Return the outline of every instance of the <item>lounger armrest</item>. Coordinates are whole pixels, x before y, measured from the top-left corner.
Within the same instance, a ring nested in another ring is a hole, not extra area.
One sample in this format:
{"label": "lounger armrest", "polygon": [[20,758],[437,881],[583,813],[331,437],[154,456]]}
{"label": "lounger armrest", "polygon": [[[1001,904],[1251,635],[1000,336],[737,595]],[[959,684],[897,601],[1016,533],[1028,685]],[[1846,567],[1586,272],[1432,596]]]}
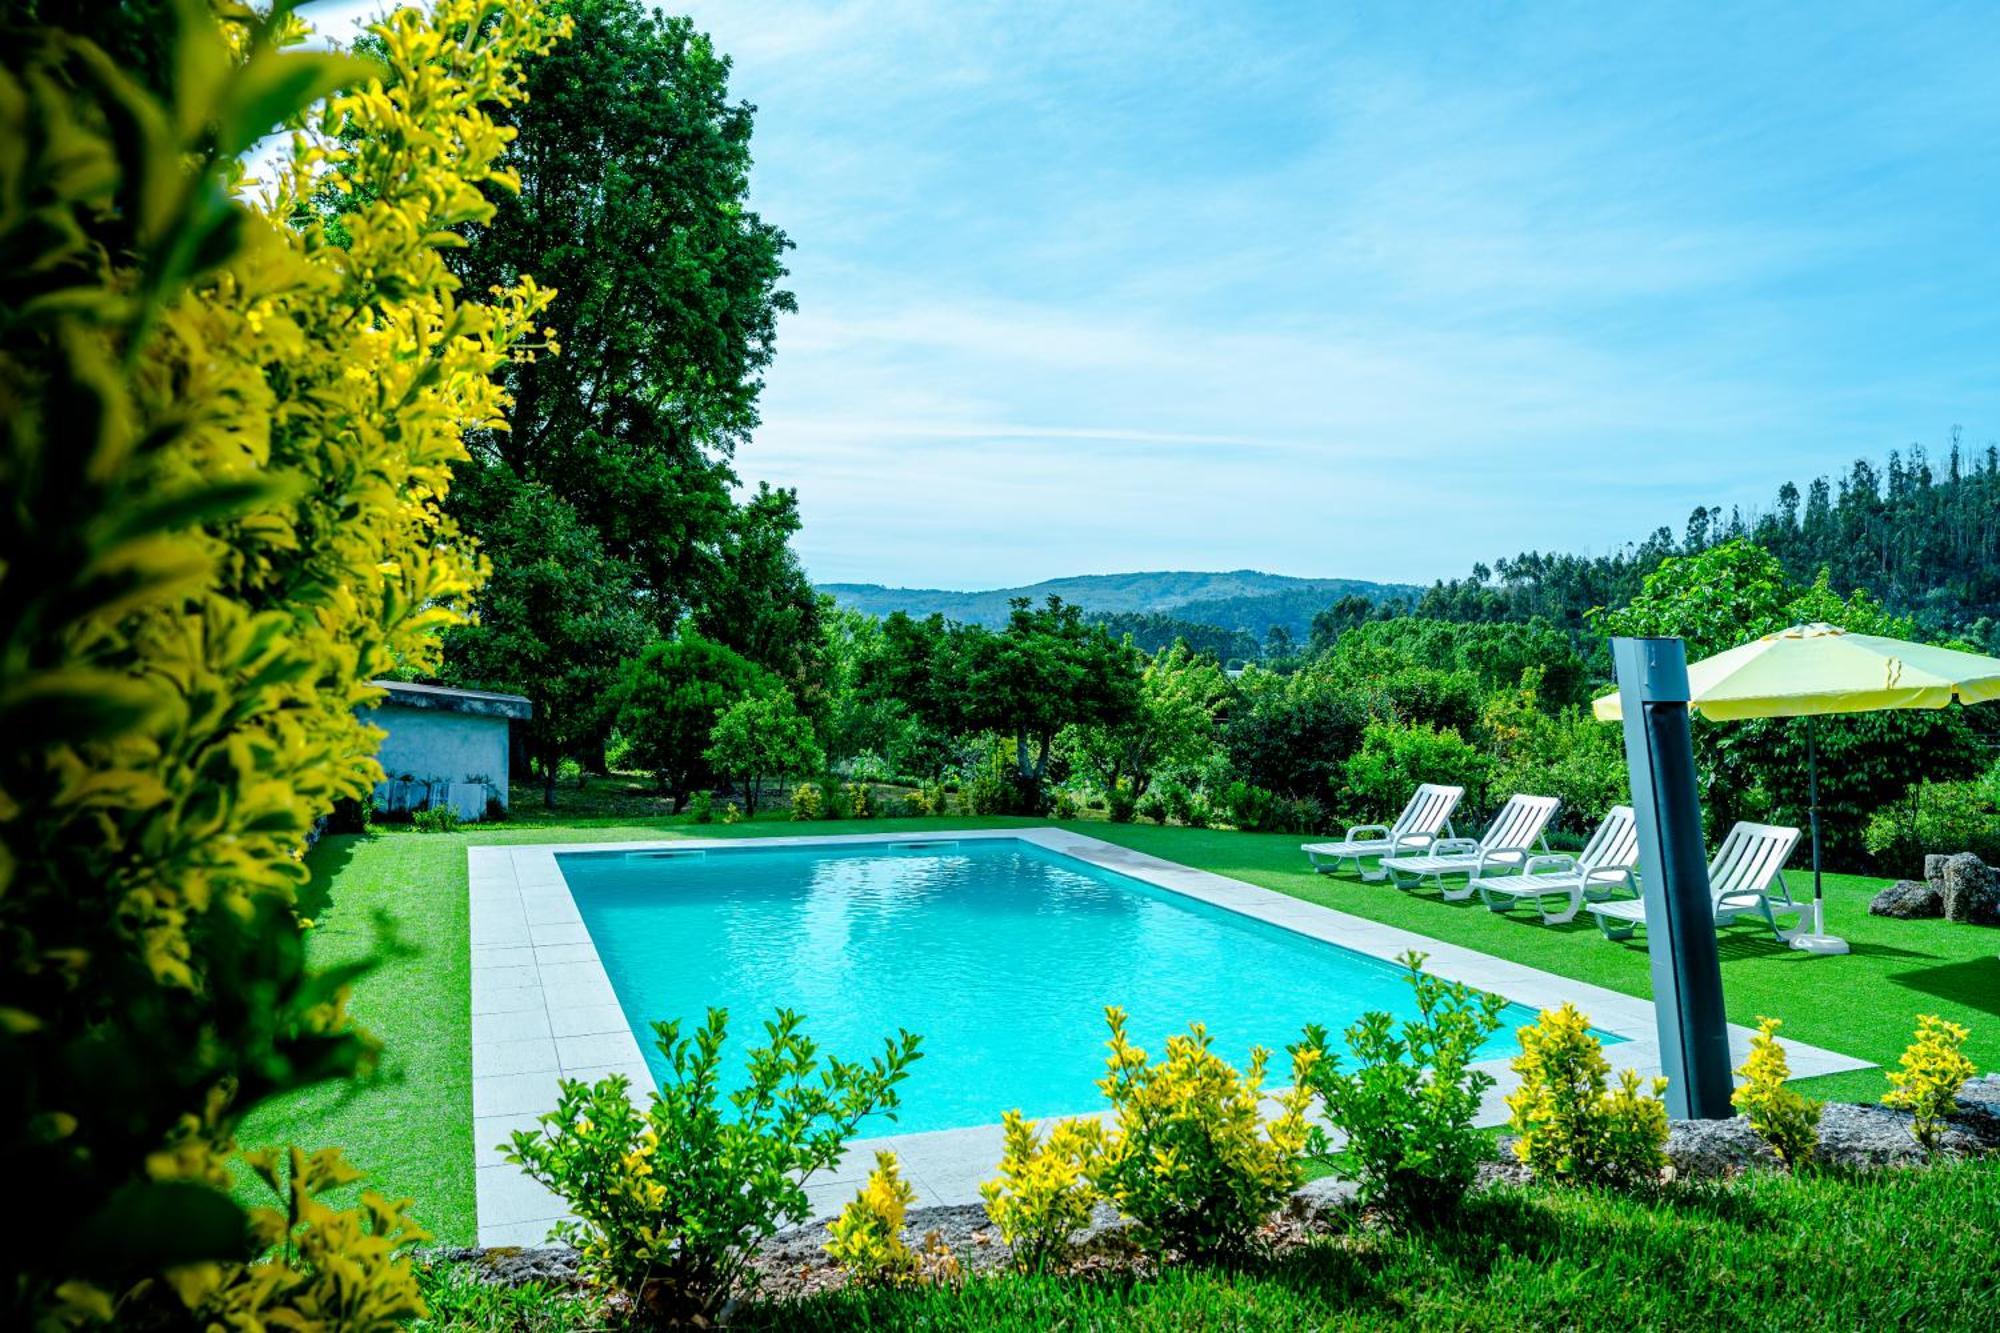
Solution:
{"label": "lounger armrest", "polygon": [[1586,887],[1622,888],[1634,898],[1641,896],[1633,871],[1630,867],[1604,867],[1590,871],[1586,879]]}
{"label": "lounger armrest", "polygon": [[1535,849],[1528,847],[1502,847],[1484,848],[1475,846],[1479,854],[1479,867],[1482,871],[1488,864],[1524,867],[1527,861],[1536,855]]}
{"label": "lounger armrest", "polygon": [[1574,856],[1566,853],[1555,853],[1531,857],[1522,867],[1522,874],[1557,874],[1562,873],[1575,874],[1578,869],[1578,862]]}
{"label": "lounger armrest", "polygon": [[1351,826],[1347,829],[1344,840],[1348,842],[1362,841],[1362,835],[1370,835],[1370,840],[1387,840],[1391,832],[1390,826],[1378,825],[1361,825]]}
{"label": "lounger armrest", "polygon": [[1476,855],[1480,852],[1480,845],[1476,839],[1455,837],[1433,840],[1427,849],[1432,856],[1453,856]]}
{"label": "lounger armrest", "polygon": [[1392,845],[1389,855],[1394,856],[1409,852],[1427,852],[1433,850],[1436,840],[1432,834],[1410,832],[1392,836]]}

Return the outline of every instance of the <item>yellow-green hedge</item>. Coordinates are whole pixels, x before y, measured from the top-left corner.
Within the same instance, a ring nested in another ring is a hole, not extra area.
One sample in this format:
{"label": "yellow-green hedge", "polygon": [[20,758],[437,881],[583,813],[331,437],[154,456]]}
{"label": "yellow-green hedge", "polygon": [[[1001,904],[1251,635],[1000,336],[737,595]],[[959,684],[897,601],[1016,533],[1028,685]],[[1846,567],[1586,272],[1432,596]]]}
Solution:
{"label": "yellow-green hedge", "polygon": [[[355,716],[372,675],[433,660],[437,631],[465,613],[482,565],[438,507],[467,427],[500,425],[507,404],[494,375],[509,357],[531,355],[546,294],[529,281],[495,292],[458,293],[440,252],[491,210],[481,189],[505,184],[505,134],[483,109],[520,96],[516,65],[559,35],[532,0],[440,0],[430,18],[405,9],[378,26],[388,68],[295,47],[302,26],[225,0],[161,5],[172,21],[164,99],[78,34],[45,27],[0,35],[0,613],[0,1175],[23,1219],[0,1293],[0,1325],[22,1327],[186,1307],[243,1328],[284,1309],[287,1327],[369,1328],[397,1318],[416,1298],[392,1257],[410,1228],[392,1204],[341,1215],[293,1200],[254,1216],[228,1199],[225,1167],[238,1117],[272,1092],[357,1070],[371,1047],[343,1018],[346,977],[307,969],[290,905],[310,824],[337,800],[369,790],[379,734]],[[310,1193],[343,1177],[337,1162],[260,1163],[279,1190]],[[244,180],[244,154],[281,124],[293,137],[263,185]],[[353,202],[330,231],[314,198]],[[366,1280],[336,1280],[336,1252]]]}

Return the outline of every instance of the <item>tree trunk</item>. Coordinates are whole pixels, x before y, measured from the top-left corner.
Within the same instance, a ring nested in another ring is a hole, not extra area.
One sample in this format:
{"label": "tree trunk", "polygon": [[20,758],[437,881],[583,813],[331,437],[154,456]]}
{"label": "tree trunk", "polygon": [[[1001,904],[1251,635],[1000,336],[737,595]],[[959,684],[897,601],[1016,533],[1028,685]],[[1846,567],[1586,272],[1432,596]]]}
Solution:
{"label": "tree trunk", "polygon": [[544,793],[545,809],[554,810],[556,805],[557,766],[552,760],[545,759],[543,763]]}
{"label": "tree trunk", "polygon": [[1025,779],[1033,777],[1029,753],[1029,742],[1025,731],[1017,733],[1016,739],[1017,755],[1017,770],[1020,776]]}
{"label": "tree trunk", "polygon": [[757,797],[760,779],[753,777],[745,777],[744,782],[745,810],[746,818],[755,818]]}

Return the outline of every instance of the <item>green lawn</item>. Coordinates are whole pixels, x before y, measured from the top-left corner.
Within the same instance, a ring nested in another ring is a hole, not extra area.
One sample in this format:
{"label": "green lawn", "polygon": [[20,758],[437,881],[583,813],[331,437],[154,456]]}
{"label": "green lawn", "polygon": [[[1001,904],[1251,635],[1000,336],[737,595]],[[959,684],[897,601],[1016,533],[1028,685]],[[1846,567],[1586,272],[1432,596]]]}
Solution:
{"label": "green lawn", "polygon": [[[520,821],[447,835],[400,831],[324,839],[309,857],[314,878],[301,909],[320,923],[311,940],[316,960],[327,963],[377,950],[379,920],[392,923],[399,947],[357,987],[351,1010],[385,1045],[381,1072],[365,1087],[311,1089],[260,1109],[245,1126],[245,1143],[341,1144],[378,1190],[417,1199],[417,1216],[445,1241],[470,1243],[473,1235],[465,850],[470,844],[624,840],[670,836],[746,836],[1005,826],[1047,822],[968,817],[800,825],[780,818],[730,826],[563,816],[557,824],[523,809]],[[1835,875],[1828,880],[1829,921],[1856,949],[1847,958],[1817,959],[1785,950],[1745,925],[1725,932],[1722,963],[1731,1019],[1748,1024],[1764,1013],[1785,1018],[1787,1035],[1881,1063],[1895,1061],[1919,1012],[1936,1012],[1974,1029],[1968,1053],[1983,1070],[2000,1066],[2000,930],[1869,918],[1864,904],[1881,881]],[[1558,929],[1492,914],[1480,907],[1309,872],[1297,850],[1300,837],[1088,822],[1090,835],[1544,969],[1644,997],[1650,993],[1644,944],[1610,944],[1584,923]],[[1884,1087],[1878,1071],[1809,1081],[1819,1096],[1873,1100]]]}

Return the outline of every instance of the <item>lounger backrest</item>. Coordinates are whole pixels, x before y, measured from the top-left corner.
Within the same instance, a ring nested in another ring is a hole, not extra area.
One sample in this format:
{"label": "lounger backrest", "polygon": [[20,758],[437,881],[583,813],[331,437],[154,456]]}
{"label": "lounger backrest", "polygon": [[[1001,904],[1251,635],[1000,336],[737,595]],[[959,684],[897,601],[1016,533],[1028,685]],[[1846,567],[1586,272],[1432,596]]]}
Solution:
{"label": "lounger backrest", "polygon": [[1631,807],[1622,805],[1610,809],[1579,857],[1578,862],[1585,870],[1624,869],[1637,865],[1638,847],[1635,816]]}
{"label": "lounger backrest", "polygon": [[1751,893],[1763,893],[1787,862],[1800,836],[1800,830],[1792,827],[1739,822],[1730,831],[1709,865],[1711,894],[1713,898]]}
{"label": "lounger backrest", "polygon": [[1414,834],[1434,835],[1448,823],[1450,816],[1463,796],[1464,787],[1433,784],[1424,784],[1419,786],[1392,829],[1392,834],[1398,836]]}
{"label": "lounger backrest", "polygon": [[1560,803],[1559,798],[1516,794],[1508,799],[1481,840],[1482,847],[1490,849],[1531,847],[1541,836],[1544,828]]}

